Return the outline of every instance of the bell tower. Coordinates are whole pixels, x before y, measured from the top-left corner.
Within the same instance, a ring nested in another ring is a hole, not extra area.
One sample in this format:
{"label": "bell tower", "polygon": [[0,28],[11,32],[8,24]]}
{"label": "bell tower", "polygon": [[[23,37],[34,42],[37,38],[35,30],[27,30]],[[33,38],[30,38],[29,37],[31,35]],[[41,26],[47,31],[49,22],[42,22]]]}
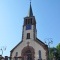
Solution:
{"label": "bell tower", "polygon": [[22,38],[23,42],[25,40],[35,40],[36,38],[37,31],[36,30],[36,23],[35,16],[33,14],[31,3],[30,1],[29,13],[28,11],[28,16],[24,18],[23,30],[22,34]]}

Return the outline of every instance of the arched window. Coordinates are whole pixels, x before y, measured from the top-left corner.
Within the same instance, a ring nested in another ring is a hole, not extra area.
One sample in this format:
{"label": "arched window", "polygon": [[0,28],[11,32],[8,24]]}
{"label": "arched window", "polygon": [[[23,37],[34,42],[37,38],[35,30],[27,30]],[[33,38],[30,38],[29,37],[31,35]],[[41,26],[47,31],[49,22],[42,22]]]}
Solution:
{"label": "arched window", "polygon": [[27,39],[30,39],[30,33],[27,33]]}
{"label": "arched window", "polygon": [[39,60],[41,59],[41,50],[39,50]]}

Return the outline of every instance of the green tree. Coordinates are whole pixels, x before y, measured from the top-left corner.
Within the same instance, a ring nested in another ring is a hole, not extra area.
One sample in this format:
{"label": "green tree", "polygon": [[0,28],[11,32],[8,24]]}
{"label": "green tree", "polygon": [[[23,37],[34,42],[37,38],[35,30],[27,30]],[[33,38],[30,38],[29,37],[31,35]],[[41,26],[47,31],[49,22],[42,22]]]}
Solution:
{"label": "green tree", "polygon": [[53,47],[48,50],[50,50],[49,57],[50,60],[53,60],[53,57],[58,55],[56,55],[57,53],[57,49],[54,47]]}
{"label": "green tree", "polygon": [[56,58],[56,60],[60,60],[60,43],[55,47],[49,48],[49,59],[52,60],[53,60],[54,55]]}
{"label": "green tree", "polygon": [[56,47],[58,55],[58,57],[57,55],[58,60],[60,60],[60,42]]}

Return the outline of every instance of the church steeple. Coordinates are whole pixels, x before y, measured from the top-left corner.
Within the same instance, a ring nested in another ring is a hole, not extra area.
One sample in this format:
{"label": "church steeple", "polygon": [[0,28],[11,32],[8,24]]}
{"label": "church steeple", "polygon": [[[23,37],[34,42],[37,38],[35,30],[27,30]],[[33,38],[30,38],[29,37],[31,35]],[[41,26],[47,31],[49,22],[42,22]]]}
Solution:
{"label": "church steeple", "polygon": [[23,31],[22,35],[23,33],[22,38],[22,40],[25,40],[23,41],[28,40],[32,40],[36,39],[36,23],[35,16],[33,16],[33,13],[31,4],[31,0],[30,1],[30,5],[29,9],[28,16],[24,18]]}
{"label": "church steeple", "polygon": [[33,16],[32,5],[31,7],[31,2],[30,0],[30,5],[28,15],[28,17],[32,17]]}

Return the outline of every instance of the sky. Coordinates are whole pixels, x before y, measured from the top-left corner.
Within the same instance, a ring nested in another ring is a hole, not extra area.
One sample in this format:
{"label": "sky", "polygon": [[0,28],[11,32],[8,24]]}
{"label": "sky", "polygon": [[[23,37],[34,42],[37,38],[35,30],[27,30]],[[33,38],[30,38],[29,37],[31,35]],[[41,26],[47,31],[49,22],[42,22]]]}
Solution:
{"label": "sky", "polygon": [[[0,49],[2,48],[3,52],[3,56],[10,56],[10,52],[22,39],[22,30],[23,26],[24,18],[25,17],[29,14],[28,13],[30,2],[29,0],[0,0]],[[45,44],[48,44],[52,39],[53,43],[49,45],[51,46],[49,47],[55,47],[59,44],[57,43],[60,43],[60,0],[32,0],[31,5],[32,5],[33,15],[35,16],[37,24],[36,23],[37,29],[37,36],[41,41],[46,42],[44,41],[48,42]],[[0,50],[0,54],[2,54],[2,51]],[[5,47],[6,49],[7,50],[4,49]]]}

